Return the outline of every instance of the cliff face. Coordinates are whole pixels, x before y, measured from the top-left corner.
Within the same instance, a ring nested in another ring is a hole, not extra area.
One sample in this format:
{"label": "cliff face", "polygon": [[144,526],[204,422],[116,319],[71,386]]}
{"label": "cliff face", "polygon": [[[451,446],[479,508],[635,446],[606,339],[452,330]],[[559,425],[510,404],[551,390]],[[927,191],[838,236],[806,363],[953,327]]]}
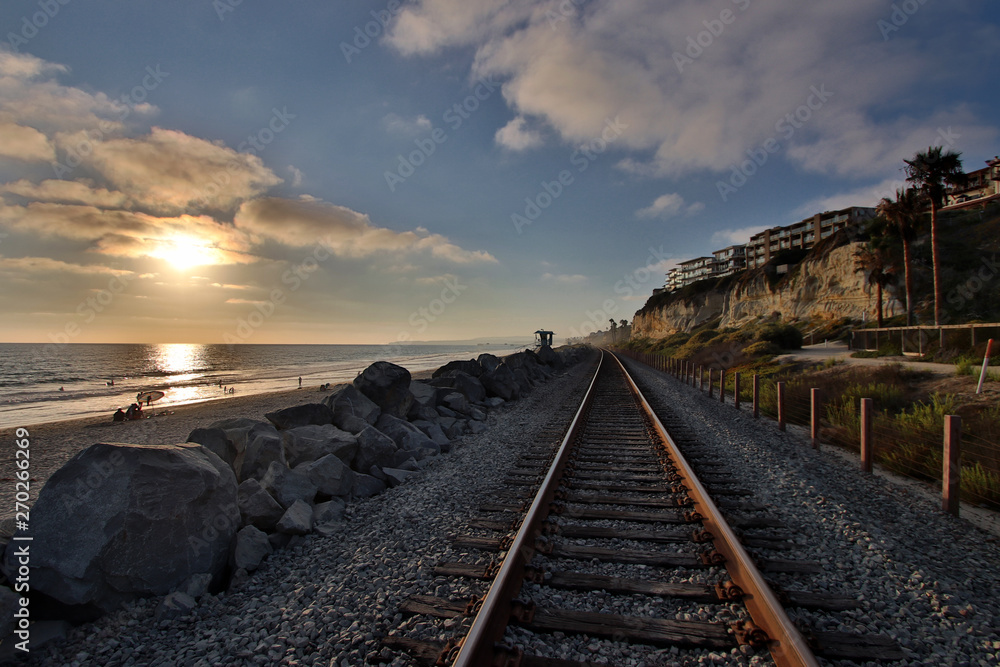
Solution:
{"label": "cliff face", "polygon": [[[825,252],[812,253],[772,288],[763,270],[759,269],[748,272],[728,288],[708,290],[687,298],[677,297],[650,303],[634,315],[633,332],[635,336],[661,338],[680,331],[688,331],[712,319],[722,317],[720,327],[737,327],[751,320],[777,312],[786,320],[820,318],[861,317],[867,310],[869,318],[874,318],[877,305],[874,290],[866,285],[864,272],[857,271],[855,252],[862,243],[849,243]],[[884,297],[886,318],[902,311],[901,306],[887,291]]]}

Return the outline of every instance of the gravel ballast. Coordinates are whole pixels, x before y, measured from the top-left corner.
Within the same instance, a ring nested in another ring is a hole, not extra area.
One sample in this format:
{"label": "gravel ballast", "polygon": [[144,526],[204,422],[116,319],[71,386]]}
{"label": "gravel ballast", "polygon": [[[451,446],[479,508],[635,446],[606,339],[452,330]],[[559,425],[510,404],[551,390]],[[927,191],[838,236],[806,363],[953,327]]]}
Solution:
{"label": "gravel ballast", "polygon": [[823,575],[781,579],[789,587],[843,594],[859,600],[861,609],[833,614],[792,610],[794,620],[817,630],[886,635],[895,639],[910,659],[897,665],[1000,665],[1000,552],[996,537],[965,520],[942,512],[939,499],[882,477],[859,472],[856,463],[825,447],[816,453],[801,434],[779,432],[775,423],[726,406],[662,373],[635,363],[628,364],[646,391],[670,407],[697,434],[702,446],[739,473],[741,485],[753,490],[755,501],[771,506],[768,515],[785,522],[795,536],[795,558],[822,562]]}

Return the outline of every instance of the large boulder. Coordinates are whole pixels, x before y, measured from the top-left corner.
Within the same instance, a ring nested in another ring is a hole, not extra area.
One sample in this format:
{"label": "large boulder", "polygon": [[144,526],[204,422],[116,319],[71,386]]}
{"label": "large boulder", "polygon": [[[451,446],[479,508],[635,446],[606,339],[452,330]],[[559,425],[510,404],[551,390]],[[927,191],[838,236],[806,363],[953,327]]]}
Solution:
{"label": "large boulder", "polygon": [[394,460],[398,447],[392,438],[373,427],[369,426],[358,434],[357,439],[359,448],[353,464],[354,469],[360,472],[368,472],[373,465],[380,467],[391,465]]}
{"label": "large boulder", "polygon": [[419,420],[412,423],[416,426],[436,443],[441,446],[448,446],[450,442],[439,423]]}
{"label": "large boulder", "polygon": [[411,381],[409,388],[414,398],[407,415],[412,416],[422,409],[433,409],[437,406],[438,400],[438,391],[436,387],[424,382],[418,381]]}
{"label": "large boulder", "polygon": [[376,428],[393,440],[399,449],[404,450],[427,448],[439,451],[439,446],[418,428],[409,422],[384,414],[376,424]]}
{"label": "large boulder", "polygon": [[333,392],[322,402],[333,410],[333,423],[340,428],[355,433],[353,429],[348,427],[348,423],[351,418],[363,420],[369,424],[374,424],[381,413],[381,408],[374,402],[366,396],[354,384],[340,384],[335,387]]}
{"label": "large boulder", "polygon": [[542,346],[536,354],[540,362],[553,368],[562,368],[564,364],[561,356],[549,346]]}
{"label": "large boulder", "polygon": [[271,463],[261,481],[261,486],[276,499],[282,507],[287,508],[297,501],[304,501],[311,504],[319,488],[306,473],[299,470],[292,470],[282,463],[276,461]]}
{"label": "large boulder", "polygon": [[277,431],[271,423],[259,421],[247,418],[233,418],[215,422],[209,425],[209,429],[220,429],[224,431],[236,450],[238,455],[242,453],[256,436],[262,433],[277,435]]}
{"label": "large boulder", "polygon": [[225,430],[218,428],[196,428],[188,435],[187,442],[199,444],[214,453],[230,466],[234,466],[238,453],[236,446],[229,438]]}
{"label": "large boulder", "polygon": [[292,429],[282,432],[282,440],[288,465],[293,468],[301,464],[317,460],[329,454],[333,454],[349,465],[357,453],[358,445],[356,436],[340,429],[331,424],[320,426],[305,426]]}
{"label": "large boulder", "polygon": [[[230,546],[240,523],[236,479],[231,468],[215,454],[197,444],[137,445],[100,443],[77,454],[48,479],[31,511],[31,587],[68,605],[92,605],[109,612],[129,600],[147,596],[161,596],[179,588],[192,574],[209,573],[219,581],[228,562]],[[26,543],[13,540],[5,551],[4,572],[12,579],[18,568],[18,550]]]}
{"label": "large boulder", "polygon": [[252,478],[242,482],[238,488],[238,503],[243,525],[252,525],[266,532],[273,532],[278,521],[284,513],[284,508],[263,488],[258,480]]}
{"label": "large boulder", "polygon": [[357,498],[364,498],[373,496],[383,492],[387,487],[386,483],[370,475],[364,474],[358,474],[355,478],[354,488],[352,490],[352,495]]}
{"label": "large boulder", "polygon": [[313,511],[312,506],[302,500],[298,500],[288,508],[278,524],[278,528],[279,532],[289,535],[302,535],[307,533],[312,529],[313,521]]}
{"label": "large boulder", "polygon": [[313,403],[295,406],[272,412],[266,413],[265,417],[279,429],[284,430],[313,425],[324,425],[333,423],[333,412],[329,406],[321,403]]}
{"label": "large boulder", "polygon": [[479,364],[482,368],[484,373],[492,372],[501,364],[501,360],[493,354],[485,353],[480,355],[477,360]]}
{"label": "large boulder", "polygon": [[235,465],[239,481],[254,478],[260,479],[266,472],[269,466],[275,462],[286,465],[287,461],[282,440],[277,432],[260,431],[247,446],[245,450],[237,458]]}
{"label": "large boulder", "polygon": [[340,459],[331,453],[317,460],[303,464],[294,470],[304,473],[316,486],[320,494],[333,497],[349,495],[353,487],[355,473]]}
{"label": "large boulder", "polygon": [[443,399],[443,404],[452,410],[463,415],[469,415],[471,407],[469,400],[462,394],[456,391],[448,394]]}
{"label": "large boulder", "polygon": [[483,373],[483,369],[479,362],[474,360],[466,361],[452,361],[437,369],[431,376],[435,378],[449,373],[455,371],[466,373],[474,377],[478,377]]}
{"label": "large boulder", "polygon": [[463,372],[456,372],[453,376],[453,389],[463,394],[470,402],[477,403],[482,402],[486,397],[486,391],[483,385],[479,379]]}
{"label": "large boulder", "polygon": [[272,553],[273,549],[266,533],[253,526],[247,526],[238,531],[233,557],[233,563],[235,567],[244,569],[248,572],[256,570],[259,566],[264,557]]}
{"label": "large boulder", "polygon": [[506,364],[501,364],[492,371],[486,373],[479,378],[481,382],[489,395],[501,398],[507,401],[516,400],[520,395],[520,388],[514,375],[510,368]]}
{"label": "large boulder", "polygon": [[383,415],[387,414],[399,418],[405,418],[413,400],[413,396],[409,389],[411,378],[409,371],[402,367],[385,361],[380,361],[372,364],[361,373],[354,381],[354,386],[377,405],[381,408]]}

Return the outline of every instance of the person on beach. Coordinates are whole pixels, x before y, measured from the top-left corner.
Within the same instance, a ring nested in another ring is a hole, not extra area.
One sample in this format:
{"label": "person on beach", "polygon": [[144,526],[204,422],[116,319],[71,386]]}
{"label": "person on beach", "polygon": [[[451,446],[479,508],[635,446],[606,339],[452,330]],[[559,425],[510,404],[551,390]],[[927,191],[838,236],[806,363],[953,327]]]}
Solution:
{"label": "person on beach", "polygon": [[113,416],[113,422],[122,422],[126,420],[126,413],[119,407]]}
{"label": "person on beach", "polygon": [[301,375],[298,379],[298,385],[301,389],[302,384],[302,380]]}
{"label": "person on beach", "polygon": [[135,403],[132,403],[125,413],[126,420],[134,420],[135,411],[137,406]]}

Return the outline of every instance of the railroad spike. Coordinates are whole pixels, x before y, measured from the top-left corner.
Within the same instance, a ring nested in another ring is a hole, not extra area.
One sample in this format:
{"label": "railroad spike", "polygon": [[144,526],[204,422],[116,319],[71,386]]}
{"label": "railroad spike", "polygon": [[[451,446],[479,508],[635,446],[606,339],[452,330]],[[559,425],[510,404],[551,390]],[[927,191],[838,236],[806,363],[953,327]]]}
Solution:
{"label": "railroad spike", "polygon": [[771,640],[767,633],[761,628],[751,621],[747,620],[731,625],[737,640],[742,645],[748,645],[756,649],[765,648]]}

